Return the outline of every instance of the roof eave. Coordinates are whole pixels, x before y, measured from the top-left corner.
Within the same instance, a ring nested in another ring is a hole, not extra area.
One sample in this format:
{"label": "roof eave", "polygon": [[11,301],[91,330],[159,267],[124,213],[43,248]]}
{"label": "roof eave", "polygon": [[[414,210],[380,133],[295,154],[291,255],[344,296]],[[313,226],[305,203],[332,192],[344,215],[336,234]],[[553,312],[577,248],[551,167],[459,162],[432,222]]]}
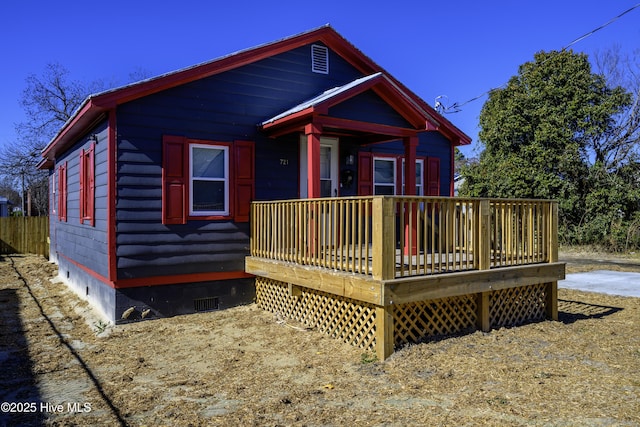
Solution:
{"label": "roof eave", "polygon": [[[87,132],[89,127],[97,121],[102,114],[118,105],[174,87],[240,67],[312,42],[320,41],[324,43],[364,74],[380,72],[388,75],[385,70],[364,54],[330,26],[326,25],[321,27],[286,38],[233,53],[226,56],[117,89],[104,92],[87,98],[81,106],[42,152],[43,156],[50,159],[62,150],[76,138]],[[388,78],[427,114],[427,119],[439,128],[444,128],[446,134],[453,138],[452,143],[459,145],[468,144],[471,139],[428,105],[419,97],[390,75]]]}
{"label": "roof eave", "polygon": [[93,97],[88,97],[81,105],[76,112],[63,126],[57,134],[42,151],[41,156],[51,161],[55,159],[56,154],[63,151],[79,137],[86,133],[90,128],[96,124],[108,109],[95,103]]}
{"label": "roof eave", "polygon": [[320,40],[326,43],[347,43],[329,24],[290,37],[243,50],[209,61],[116,89],[109,90],[87,98],[74,114],[45,148],[42,153],[43,157],[51,158],[69,143],[69,139],[83,134],[88,131],[87,126],[95,122],[102,113],[121,104],[171,88],[242,66],[314,41]]}
{"label": "roof eave", "polygon": [[37,171],[38,170],[48,170],[53,168],[55,164],[53,160],[46,158],[41,159],[36,166]]}

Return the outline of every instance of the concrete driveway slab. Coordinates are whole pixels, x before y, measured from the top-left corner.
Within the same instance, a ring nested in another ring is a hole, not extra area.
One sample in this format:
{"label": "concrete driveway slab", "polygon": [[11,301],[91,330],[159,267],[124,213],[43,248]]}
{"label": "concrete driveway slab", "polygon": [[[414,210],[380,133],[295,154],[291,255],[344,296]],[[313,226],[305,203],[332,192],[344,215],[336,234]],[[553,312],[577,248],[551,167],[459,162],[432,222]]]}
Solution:
{"label": "concrete driveway slab", "polygon": [[591,292],[595,292],[613,295],[640,297],[640,273],[612,271],[604,270],[598,270],[589,272],[567,274],[566,279],[558,282],[558,287]]}

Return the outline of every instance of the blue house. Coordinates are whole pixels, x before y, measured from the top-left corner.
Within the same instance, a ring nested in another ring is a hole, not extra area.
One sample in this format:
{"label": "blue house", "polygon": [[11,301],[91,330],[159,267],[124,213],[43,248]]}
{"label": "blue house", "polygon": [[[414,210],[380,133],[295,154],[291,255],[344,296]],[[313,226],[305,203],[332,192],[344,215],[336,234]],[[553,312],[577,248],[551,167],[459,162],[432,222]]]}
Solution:
{"label": "blue house", "polygon": [[254,300],[254,277],[244,271],[244,258],[249,254],[251,201],[381,194],[453,195],[453,147],[471,142],[467,136],[328,25],[307,32],[113,90],[89,96],[46,147],[39,167],[50,172],[50,257],[58,264],[60,278],[114,322],[224,308]]}

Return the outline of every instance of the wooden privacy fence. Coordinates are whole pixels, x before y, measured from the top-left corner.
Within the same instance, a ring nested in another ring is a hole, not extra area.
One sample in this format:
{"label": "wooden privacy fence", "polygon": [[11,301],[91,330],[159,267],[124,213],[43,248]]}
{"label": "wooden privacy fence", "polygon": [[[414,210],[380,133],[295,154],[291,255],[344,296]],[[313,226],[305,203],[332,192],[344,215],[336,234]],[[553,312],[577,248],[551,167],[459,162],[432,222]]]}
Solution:
{"label": "wooden privacy fence", "polygon": [[8,217],[0,218],[0,254],[8,254],[17,253],[42,255],[48,258],[49,252],[49,246],[48,242],[49,232],[49,217],[41,216],[43,217]]}

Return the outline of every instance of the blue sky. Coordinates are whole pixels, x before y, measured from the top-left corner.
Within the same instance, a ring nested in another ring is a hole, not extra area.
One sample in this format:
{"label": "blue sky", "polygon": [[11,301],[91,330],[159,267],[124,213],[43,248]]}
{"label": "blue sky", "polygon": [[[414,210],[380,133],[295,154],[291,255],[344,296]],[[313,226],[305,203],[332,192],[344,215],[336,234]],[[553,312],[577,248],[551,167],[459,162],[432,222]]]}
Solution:
{"label": "blue sky", "polygon": [[[28,74],[41,75],[47,63],[56,61],[69,69],[72,78],[87,82],[96,79],[124,82],[130,73],[142,69],[154,76],[186,67],[237,51],[293,35],[328,23],[364,53],[433,106],[437,96],[446,96],[445,103],[462,103],[503,84],[516,73],[519,65],[532,59],[537,51],[557,50],[637,4],[639,0],[620,0],[605,2],[601,0],[473,1],[440,1],[415,0],[377,1],[325,0],[320,2],[282,1],[243,1],[183,0],[179,2],[163,2],[144,0],[113,0],[108,2],[7,0],[0,7],[0,54],[3,64],[0,81],[0,145],[15,142],[14,123],[25,120],[18,102]],[[590,54],[619,44],[624,52],[640,48],[640,7],[575,45],[572,49]],[[461,112],[445,116],[475,141],[462,152],[472,156],[476,148],[478,115],[485,100],[486,96],[464,106]]]}

